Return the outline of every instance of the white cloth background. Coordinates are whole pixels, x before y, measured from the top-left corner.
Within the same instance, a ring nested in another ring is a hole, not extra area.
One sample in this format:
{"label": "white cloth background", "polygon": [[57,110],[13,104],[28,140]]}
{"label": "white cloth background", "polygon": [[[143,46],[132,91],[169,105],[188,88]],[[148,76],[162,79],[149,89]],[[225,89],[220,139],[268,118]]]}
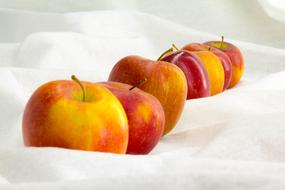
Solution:
{"label": "white cloth background", "polygon": [[[114,9],[125,9],[124,5],[111,1],[95,2],[84,0],[75,12],[76,1],[58,1],[58,6],[48,1],[31,1],[26,4],[15,1],[2,1],[2,6],[11,9],[0,9],[0,167],[0,189],[192,189],[196,190],[229,189],[266,189],[283,190],[285,186],[285,105],[285,50],[266,46],[284,47],[284,23],[272,20],[264,12],[262,18],[266,17],[273,27],[265,31],[273,31],[259,45],[231,39],[227,39],[239,46],[244,54],[246,67],[244,77],[238,86],[221,94],[207,98],[188,101],[180,121],[174,131],[162,139],[150,155],[138,156],[79,151],[54,148],[28,148],[23,146],[21,130],[21,121],[24,107],[32,92],[41,84],[50,80],[69,78],[71,74],[76,74],[81,80],[98,81],[105,81],[113,65],[121,58],[130,54],[137,54],[154,59],[174,41],[179,47],[190,42],[200,42],[220,38],[211,34],[191,29],[191,21],[185,27],[149,14],[123,10],[84,12],[95,7],[114,5]],[[238,31],[247,32],[248,28],[235,26],[236,34],[230,26],[224,31],[242,41],[244,35],[238,35]],[[201,22],[200,30],[206,24],[213,26],[210,15],[203,17],[191,17],[192,21]],[[223,16],[238,23],[242,21],[238,14],[223,12]],[[258,36],[247,41],[255,42],[256,39],[262,39],[264,30],[254,35]],[[137,7],[136,1],[129,1],[128,8]],[[211,2],[208,11],[215,12]],[[161,9],[166,11],[168,6],[166,3]],[[181,11],[175,9],[174,13],[180,15]],[[184,0],[176,5],[183,7]],[[257,30],[266,26],[251,27]],[[197,16],[199,10],[191,9]],[[151,6],[144,6],[144,10]],[[218,32],[213,29],[212,33]]]}

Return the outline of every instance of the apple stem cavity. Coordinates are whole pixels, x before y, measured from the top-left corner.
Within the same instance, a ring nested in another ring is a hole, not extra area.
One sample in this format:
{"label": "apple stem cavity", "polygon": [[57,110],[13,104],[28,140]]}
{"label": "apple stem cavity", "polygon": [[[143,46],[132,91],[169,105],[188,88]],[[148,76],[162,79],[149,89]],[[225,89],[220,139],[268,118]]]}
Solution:
{"label": "apple stem cavity", "polygon": [[81,87],[82,93],[82,101],[85,102],[86,101],[85,94],[85,89],[80,80],[74,75],[73,76],[72,74],[71,79],[75,82]]}
{"label": "apple stem cavity", "polygon": [[208,51],[211,51],[212,49],[212,47],[210,45],[208,48]]}
{"label": "apple stem cavity", "polygon": [[147,78],[146,78],[139,80],[139,81],[136,85],[132,86],[129,90],[130,91],[137,87],[141,85],[147,81]]}
{"label": "apple stem cavity", "polygon": [[160,61],[163,57],[169,53],[173,52],[174,51],[173,47],[170,48],[166,50],[166,51],[161,54],[157,60],[158,61]]}

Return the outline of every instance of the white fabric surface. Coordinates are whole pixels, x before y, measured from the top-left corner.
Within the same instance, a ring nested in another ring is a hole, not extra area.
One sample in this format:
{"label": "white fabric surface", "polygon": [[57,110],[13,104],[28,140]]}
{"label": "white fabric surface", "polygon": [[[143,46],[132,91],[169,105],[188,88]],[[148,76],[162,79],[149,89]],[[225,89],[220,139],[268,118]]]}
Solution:
{"label": "white fabric surface", "polygon": [[162,139],[150,155],[138,156],[79,151],[56,148],[28,148],[23,146],[21,130],[21,122],[24,106],[33,91],[42,83],[56,79],[68,79],[71,74],[76,74],[81,80],[98,81],[106,80],[113,65],[121,58],[130,54],[137,54],[154,59],[174,41],[179,47],[189,42],[202,42],[220,37],[197,31],[147,14],[129,11],[103,11],[68,13],[44,13],[4,9],[0,9],[0,81],[0,189],[182,189],[207,190],[218,189],[223,190],[236,189],[283,190],[285,186],[285,117],[285,50],[228,39],[240,47],[244,54],[246,67],[244,77],[237,87],[213,97],[188,101],[180,121],[174,131]]}
{"label": "white fabric surface", "polygon": [[[114,0],[28,0],[0,0],[0,7],[22,10],[26,10],[39,12],[63,13],[102,10],[132,10],[144,12],[164,18],[200,31],[204,31],[219,36],[223,35],[227,38],[231,38],[279,48],[285,48],[285,13],[284,0],[176,0]],[[2,38],[1,41],[16,40],[13,37],[9,38]],[[63,26],[55,26],[61,29]]]}
{"label": "white fabric surface", "polygon": [[263,8],[269,16],[278,21],[285,22],[285,1],[283,0],[259,0],[260,3]]}

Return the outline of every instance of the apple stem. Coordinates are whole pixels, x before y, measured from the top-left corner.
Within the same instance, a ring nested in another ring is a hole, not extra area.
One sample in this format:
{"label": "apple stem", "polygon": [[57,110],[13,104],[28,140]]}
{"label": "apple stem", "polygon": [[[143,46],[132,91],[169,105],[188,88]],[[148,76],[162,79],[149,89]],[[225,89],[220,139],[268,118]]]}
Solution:
{"label": "apple stem", "polygon": [[166,51],[161,54],[157,60],[158,61],[159,61],[167,54],[174,51],[173,48],[173,47],[170,48],[166,50]]}
{"label": "apple stem", "polygon": [[141,85],[147,81],[147,78],[146,78],[139,80],[138,84],[131,87],[129,90],[130,91],[137,87]]}
{"label": "apple stem", "polygon": [[224,43],[224,36],[221,36],[222,40],[221,43],[220,48],[222,48]]}
{"label": "apple stem", "polygon": [[181,50],[174,44],[172,44],[172,48],[178,51]]}
{"label": "apple stem", "polygon": [[212,49],[212,47],[210,45],[208,48],[208,51],[211,51]]}
{"label": "apple stem", "polygon": [[82,101],[85,102],[85,89],[80,80],[74,75],[72,75],[71,78],[72,80],[78,84],[79,84],[80,88],[81,86],[82,92],[82,96],[83,94]]}

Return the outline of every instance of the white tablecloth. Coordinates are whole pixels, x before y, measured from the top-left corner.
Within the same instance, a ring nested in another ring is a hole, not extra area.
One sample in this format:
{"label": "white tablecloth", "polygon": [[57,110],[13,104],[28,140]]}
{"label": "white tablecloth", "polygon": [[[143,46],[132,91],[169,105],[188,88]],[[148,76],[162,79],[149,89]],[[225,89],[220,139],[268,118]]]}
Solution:
{"label": "white tablecloth", "polygon": [[[192,189],[196,190],[265,189],[284,190],[285,186],[285,82],[285,50],[230,39],[226,39],[239,46],[244,55],[246,67],[244,77],[237,87],[212,97],[188,101],[180,121],[175,129],[168,135],[163,138],[151,154],[142,156],[125,155],[69,150],[57,148],[28,148],[23,145],[21,123],[24,106],[32,93],[39,85],[50,80],[61,79],[69,79],[71,74],[76,74],[81,80],[98,81],[107,80],[110,70],[119,59],[130,54],[137,54],[154,59],[174,41],[179,47],[188,43],[219,39],[217,36],[195,30],[148,14],[130,11],[113,10],[109,11],[71,12],[60,13],[52,12],[44,13],[24,10],[6,9],[1,8],[0,14],[0,83],[0,189]],[[280,45],[284,43],[284,38],[280,38]]]}

